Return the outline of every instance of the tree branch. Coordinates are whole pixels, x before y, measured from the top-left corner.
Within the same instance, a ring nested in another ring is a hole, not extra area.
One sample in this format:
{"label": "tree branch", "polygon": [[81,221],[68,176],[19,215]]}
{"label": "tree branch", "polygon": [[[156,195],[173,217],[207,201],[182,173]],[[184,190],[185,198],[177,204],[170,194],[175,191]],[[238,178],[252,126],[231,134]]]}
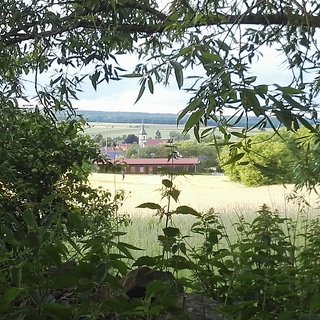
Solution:
{"label": "tree branch", "polygon": [[[164,32],[168,28],[173,29],[171,21],[155,24],[132,24],[128,23],[118,24],[115,21],[105,22],[99,19],[95,19],[95,21],[89,20],[84,17],[79,17],[79,21],[71,17],[66,17],[61,20],[60,26],[47,31],[41,32],[22,33],[18,32],[14,34],[10,32],[4,34],[0,36],[0,39],[2,43],[8,46],[28,40],[50,37],[80,28],[91,30],[109,30],[112,32],[139,33],[151,34]],[[244,16],[234,15],[216,15],[208,17],[200,23],[195,24],[190,22],[178,21],[174,24],[185,29],[196,27],[233,24],[238,25],[261,25],[265,26],[272,25],[287,25],[299,27],[304,26],[315,28],[320,28],[320,16],[309,15],[301,15],[293,14],[289,16],[284,14],[269,14],[265,15],[259,14],[249,14]],[[162,19],[168,16],[157,11],[161,15]],[[140,4],[131,6],[137,8]]]}

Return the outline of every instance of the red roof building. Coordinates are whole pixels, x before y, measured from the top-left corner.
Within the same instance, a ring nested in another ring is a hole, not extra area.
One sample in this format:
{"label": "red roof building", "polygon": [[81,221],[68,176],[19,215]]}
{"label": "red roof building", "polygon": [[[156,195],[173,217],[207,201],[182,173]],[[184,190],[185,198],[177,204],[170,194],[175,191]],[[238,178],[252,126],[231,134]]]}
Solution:
{"label": "red roof building", "polygon": [[154,147],[160,145],[162,145],[168,143],[168,139],[164,139],[160,138],[161,139],[155,139],[149,138],[145,141],[144,146],[147,147]]}
{"label": "red roof building", "polygon": [[189,173],[195,173],[197,170],[197,165],[201,162],[199,162],[198,158],[181,158],[168,160],[167,158],[139,158],[135,159],[125,159],[124,162],[126,165],[125,173],[130,174],[153,174],[160,173],[164,171],[179,171]]}

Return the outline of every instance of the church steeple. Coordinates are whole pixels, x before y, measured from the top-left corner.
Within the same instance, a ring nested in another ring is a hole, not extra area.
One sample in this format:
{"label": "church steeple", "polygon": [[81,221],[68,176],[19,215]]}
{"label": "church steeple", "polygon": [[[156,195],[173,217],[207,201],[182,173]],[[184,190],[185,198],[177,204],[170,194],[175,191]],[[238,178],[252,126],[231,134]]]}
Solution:
{"label": "church steeple", "polygon": [[145,147],[145,143],[147,139],[147,132],[145,130],[143,122],[142,123],[141,128],[138,136],[139,140],[139,147],[143,148]]}

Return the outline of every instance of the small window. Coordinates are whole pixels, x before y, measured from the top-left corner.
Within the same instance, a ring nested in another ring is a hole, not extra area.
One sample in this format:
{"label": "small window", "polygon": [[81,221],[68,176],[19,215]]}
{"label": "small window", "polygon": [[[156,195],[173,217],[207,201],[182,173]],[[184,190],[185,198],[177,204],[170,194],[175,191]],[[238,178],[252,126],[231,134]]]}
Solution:
{"label": "small window", "polygon": [[144,167],[142,165],[140,168],[140,173],[144,173]]}

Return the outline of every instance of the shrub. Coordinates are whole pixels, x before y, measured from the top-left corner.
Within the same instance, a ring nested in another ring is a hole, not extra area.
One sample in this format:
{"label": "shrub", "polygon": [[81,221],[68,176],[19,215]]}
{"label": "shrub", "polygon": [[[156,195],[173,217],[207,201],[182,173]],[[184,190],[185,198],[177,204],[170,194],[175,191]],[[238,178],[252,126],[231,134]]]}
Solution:
{"label": "shrub", "polygon": [[294,170],[297,163],[299,163],[301,152],[295,139],[299,137],[292,133],[284,131],[280,131],[280,136],[270,133],[264,133],[256,135],[249,139],[246,145],[242,145],[241,148],[234,149],[224,148],[220,161],[222,167],[225,173],[229,176],[231,180],[240,182],[248,186],[284,183],[291,183],[295,181]]}
{"label": "shrub", "polygon": [[118,241],[119,226],[127,220],[117,215],[117,210],[123,198],[120,193],[114,197],[108,192],[92,189],[87,182],[91,160],[96,156],[94,144],[89,138],[81,134],[83,122],[74,120],[57,123],[38,112],[25,111],[2,106],[0,110],[0,152],[2,161],[0,165],[0,266],[1,270],[0,283],[0,317],[6,319],[77,319],[90,315],[90,319],[111,313],[113,308],[102,308],[101,299],[107,299],[112,291],[120,290],[115,284],[120,275],[126,273],[127,267],[122,258],[130,259],[131,255],[126,246]]}

